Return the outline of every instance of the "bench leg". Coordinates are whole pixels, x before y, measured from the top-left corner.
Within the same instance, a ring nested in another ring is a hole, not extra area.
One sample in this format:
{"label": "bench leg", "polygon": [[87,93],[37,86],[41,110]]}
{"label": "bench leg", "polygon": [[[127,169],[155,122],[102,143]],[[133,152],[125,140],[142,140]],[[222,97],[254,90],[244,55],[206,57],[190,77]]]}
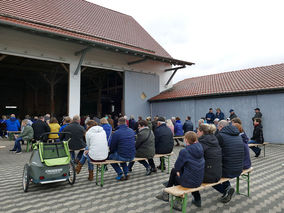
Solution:
{"label": "bench leg", "polygon": [[239,189],[239,177],[237,177],[236,186],[236,193],[239,194],[240,194]]}
{"label": "bench leg", "polygon": [[164,163],[165,159],[164,157],[161,157],[161,171],[164,172],[164,165],[165,161]]}
{"label": "bench leg", "polygon": [[182,213],[186,213],[187,204],[188,196],[189,195],[185,194],[183,199],[182,200]]}
{"label": "bench leg", "polygon": [[248,173],[247,178],[247,195],[249,198],[250,194],[250,173]]}
{"label": "bench leg", "polygon": [[265,156],[265,145],[263,145],[263,146],[264,158]]}
{"label": "bench leg", "polygon": [[101,165],[101,187],[103,187],[104,183],[104,177],[105,165],[103,165],[105,164]]}
{"label": "bench leg", "polygon": [[168,167],[167,174],[169,174],[170,170],[170,156],[167,157],[168,163]]}
{"label": "bench leg", "polygon": [[29,141],[27,141],[26,152],[29,152]]}
{"label": "bench leg", "polygon": [[246,181],[247,183],[247,194],[243,194],[241,195],[245,195],[249,197],[250,195],[250,173],[246,173],[248,174],[244,174],[239,177],[237,177],[236,186],[236,192],[237,194],[241,194],[240,192],[239,185],[239,181],[240,177]]}
{"label": "bench leg", "polygon": [[173,203],[174,201],[173,196],[174,195],[170,194],[170,213],[174,212],[173,211]]}
{"label": "bench leg", "polygon": [[99,169],[99,165],[96,165],[96,185],[98,185],[98,177]]}

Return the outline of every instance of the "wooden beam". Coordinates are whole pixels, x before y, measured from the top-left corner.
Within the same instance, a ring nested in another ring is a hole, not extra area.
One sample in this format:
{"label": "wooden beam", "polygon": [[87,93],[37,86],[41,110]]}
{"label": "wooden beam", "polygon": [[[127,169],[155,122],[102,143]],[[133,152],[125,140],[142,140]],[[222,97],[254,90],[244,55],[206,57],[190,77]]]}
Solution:
{"label": "wooden beam", "polygon": [[65,64],[61,63],[60,64],[67,73],[69,73],[69,70]]}

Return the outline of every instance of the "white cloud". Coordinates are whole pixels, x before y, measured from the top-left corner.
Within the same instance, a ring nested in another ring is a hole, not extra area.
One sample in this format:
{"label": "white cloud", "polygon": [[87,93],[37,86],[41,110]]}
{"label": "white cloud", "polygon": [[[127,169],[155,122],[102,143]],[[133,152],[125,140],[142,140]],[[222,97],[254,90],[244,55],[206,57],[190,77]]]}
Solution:
{"label": "white cloud", "polygon": [[279,63],[284,63],[284,30],[283,25],[284,15],[283,11],[284,5],[284,0],[241,0],[237,1],[227,0],[202,0],[198,1],[194,0],[179,0],[174,2],[169,0],[141,1],[125,0],[121,1],[115,0],[88,0],[94,3],[132,16],[141,25],[175,58],[197,63],[196,64],[178,72],[174,78],[174,82],[190,77],[210,74],[272,64]]}

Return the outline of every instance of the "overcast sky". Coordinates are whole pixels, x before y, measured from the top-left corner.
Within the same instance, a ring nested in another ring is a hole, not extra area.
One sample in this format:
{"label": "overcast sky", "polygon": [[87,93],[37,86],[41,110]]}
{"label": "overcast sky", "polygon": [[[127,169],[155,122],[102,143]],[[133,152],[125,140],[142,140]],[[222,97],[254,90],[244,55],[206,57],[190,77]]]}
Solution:
{"label": "overcast sky", "polygon": [[195,65],[179,71],[174,78],[175,82],[191,77],[211,74],[279,63],[284,63],[284,0],[240,0],[236,1],[230,0],[178,0],[174,1],[166,0],[146,0],[142,1],[132,0],[89,0],[90,2],[130,15],[143,26],[148,33],[165,48],[173,58],[184,60],[196,63]]}

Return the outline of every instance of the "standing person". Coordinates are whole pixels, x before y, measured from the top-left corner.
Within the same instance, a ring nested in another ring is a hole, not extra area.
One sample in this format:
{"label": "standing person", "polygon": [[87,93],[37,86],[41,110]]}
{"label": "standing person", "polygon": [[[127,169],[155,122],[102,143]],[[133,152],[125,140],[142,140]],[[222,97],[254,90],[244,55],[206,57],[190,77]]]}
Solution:
{"label": "standing person", "polygon": [[216,112],[215,118],[218,118],[220,120],[224,120],[225,118],[224,114],[219,107],[218,109],[217,107]]}
{"label": "standing person", "polygon": [[[152,122],[152,129],[154,133],[157,126],[157,124],[158,116],[155,116],[153,121]],[[173,132],[173,134],[174,134],[174,133]]]}
{"label": "standing person", "polygon": [[64,117],[63,124],[60,128],[59,131],[60,132],[64,131],[65,127],[69,125],[71,122],[71,118],[69,116],[65,116],[67,117]]}
{"label": "standing person", "polygon": [[[81,158],[84,151],[85,150],[80,150],[84,148],[85,148],[86,145],[84,140],[85,130],[80,124],[80,117],[79,115],[75,115],[73,118],[73,121],[69,125],[65,127],[64,132],[72,133],[71,134],[63,134],[65,133],[60,134],[60,140],[62,140],[66,141],[70,139],[71,138],[70,142],[68,143],[72,160],[74,161],[72,162],[78,163]],[[76,158],[75,157],[75,150],[79,150],[79,151]]]}
{"label": "standing person", "polygon": [[113,130],[114,128],[114,120],[113,120],[111,115],[109,113],[107,120],[109,124],[112,128]]}
{"label": "standing person", "polygon": [[172,132],[173,136],[175,134],[174,130],[174,126],[171,119],[167,119],[166,122],[167,127],[169,127]]}
{"label": "standing person", "polygon": [[113,130],[116,129],[118,122],[118,116],[116,114],[114,117],[114,126]]}
{"label": "standing person", "polygon": [[17,118],[16,120],[15,114],[11,114],[10,119],[6,120],[7,130],[8,131],[19,131],[21,127],[20,124],[19,120]]}
{"label": "standing person", "polygon": [[136,124],[136,122],[133,115],[131,115],[129,121],[129,128],[133,129],[134,130],[135,130]]}
{"label": "standing person", "polygon": [[28,125],[28,120],[26,119],[22,121],[22,126],[24,127],[22,132],[20,133],[22,134],[16,135],[15,134],[15,139],[16,137],[14,148],[11,150],[9,151],[15,151],[17,155],[18,154],[19,154],[23,153],[21,151],[21,146],[20,141],[30,140],[33,139],[34,134],[33,129],[32,127]]}
{"label": "standing person", "polygon": [[0,137],[4,137],[3,138],[7,135],[6,129],[7,129],[6,121],[7,119],[5,115],[2,115],[2,119],[0,121]]}
{"label": "standing person", "polygon": [[[175,185],[180,185],[187,188],[195,188],[201,186],[204,175],[204,169],[205,163],[203,155],[203,150],[202,145],[198,142],[196,133],[190,131],[185,134],[185,139],[186,147],[180,151],[174,167],[171,171],[170,176],[168,182],[163,184],[167,187],[171,187]],[[169,201],[169,194],[163,191],[162,193],[156,196],[156,198],[165,201]],[[177,199],[174,204],[174,208],[181,211],[181,204]]]}
{"label": "standing person", "polygon": [[187,115],[185,123],[183,125],[183,129],[184,133],[188,132],[189,131],[193,131],[194,127],[193,129],[193,124],[191,120],[191,118],[192,117],[188,116]]}
{"label": "standing person", "polygon": [[[247,143],[252,143],[263,144],[264,142],[263,132],[263,128],[261,123],[261,119],[260,118],[256,118],[254,121],[254,125],[253,136],[252,136],[250,141]],[[253,152],[254,150],[255,156],[255,157],[259,157],[260,153],[261,153],[261,149],[258,147],[250,147],[250,150],[251,148]]]}
{"label": "standing person", "polygon": [[106,137],[108,142],[108,146],[110,146],[110,139],[112,132],[112,128],[110,124],[109,124],[107,119],[105,118],[103,118],[100,120],[101,126],[104,130],[106,133]]}
{"label": "standing person", "polygon": [[214,109],[210,108],[208,113],[206,114],[205,118],[208,124],[213,124],[214,118],[215,120],[215,114],[214,116],[213,110]]}
{"label": "standing person", "polygon": [[[109,159],[111,160],[124,161],[131,161],[134,159],[135,155],[135,132],[127,126],[125,118],[121,117],[118,121],[118,125],[117,129],[113,134],[111,138]],[[117,163],[113,164],[111,164],[115,171],[116,171],[117,175],[116,179],[119,180],[128,180],[129,178],[128,171],[128,167],[126,163],[126,162],[120,164],[123,169],[123,173],[120,167]],[[124,177],[123,175],[124,172]]]}
{"label": "standing person", "polygon": [[[222,177],[227,178],[232,178],[239,177],[242,172],[243,168],[244,150],[243,142],[241,137],[239,134],[239,130],[234,126],[229,124],[229,122],[224,120],[220,121],[218,126],[219,132],[217,136],[216,136],[219,142],[219,144],[222,150]],[[225,181],[227,182],[213,186],[214,190],[215,189],[223,195],[220,200],[221,202],[226,203],[230,201],[235,191],[231,186],[229,181]]]}
{"label": "standing person", "polygon": [[[43,116],[39,116],[39,119],[32,124],[32,126],[34,133],[34,139],[37,141],[41,140],[40,136],[44,133],[50,132],[50,128],[48,124],[45,121],[44,123],[44,118]],[[48,135],[46,135],[43,137],[43,141],[47,141]]]}
{"label": "standing person", "polygon": [[[178,137],[181,136],[185,135],[184,134],[183,130],[183,126],[179,117],[176,117],[176,122],[174,126],[174,133],[175,133],[174,135]],[[181,145],[179,143],[179,141],[183,142],[183,139],[177,139],[176,142],[177,142],[177,146]]]}
{"label": "standing person", "polygon": [[229,114],[230,112],[229,120],[230,118],[230,121],[235,118],[237,118],[237,116],[232,108],[231,110],[230,108]]}
{"label": "standing person", "polygon": [[236,126],[238,129],[240,133],[240,135],[242,138],[244,146],[244,158],[243,167],[244,171],[245,169],[249,169],[251,166],[251,162],[249,150],[248,143],[249,140],[246,134],[243,129],[241,124],[237,123],[232,123],[232,125]]}
{"label": "standing person", "polygon": [[[165,120],[163,117],[159,117],[157,120],[157,128],[156,128],[154,133],[155,137],[155,154],[168,154],[172,152],[174,144],[173,137],[173,135],[170,129],[166,125]],[[149,163],[151,167],[151,171],[153,172],[157,172],[156,171],[155,165],[153,159],[149,159]],[[160,165],[156,168],[161,169],[161,164],[163,160],[163,166],[165,163],[163,158],[160,158]],[[164,169],[166,169],[165,165],[164,167]]]}
{"label": "standing person", "polygon": [[106,137],[106,134],[102,127],[98,126],[98,124],[93,120],[89,120],[86,124],[87,129],[86,132],[86,147],[84,153],[81,158],[76,167],[76,173],[79,174],[81,170],[82,167],[86,161],[87,159],[88,163],[88,167],[89,175],[88,180],[91,181],[93,180],[93,173],[94,167],[92,163],[90,162],[102,162],[106,160],[108,156],[108,145]]}
{"label": "standing person", "polygon": [[[155,153],[155,138],[151,128],[148,127],[147,121],[143,120],[139,120],[138,123],[138,132],[136,140],[135,149],[136,147],[136,153],[135,157],[142,158],[152,159],[154,157]],[[146,160],[141,160],[143,161],[139,161],[146,169],[146,175],[150,175],[151,173],[151,168],[149,164],[148,164]],[[134,164],[134,162],[130,162],[128,166],[128,170],[131,171]]]}
{"label": "standing person", "polygon": [[[213,183],[217,182],[221,179],[222,175],[222,152],[218,140],[214,134],[215,129],[217,128],[212,124],[201,124],[198,129],[197,132],[198,140],[201,145],[202,145],[204,152],[205,165],[203,183]],[[193,197],[192,203],[198,207],[201,207],[201,197],[199,191],[197,191],[192,193]]]}
{"label": "standing person", "polygon": [[262,117],[262,113],[261,113],[259,108],[255,108],[254,111],[255,109],[255,114],[253,118],[252,119],[253,123],[256,118],[257,118],[261,119]]}
{"label": "standing person", "polygon": [[[51,133],[55,133],[59,132],[60,128],[60,124],[59,126],[57,119],[55,117],[51,117],[49,124],[50,130]],[[59,135],[57,134],[49,134],[48,138],[53,140],[57,141],[58,138],[59,140]]]}

